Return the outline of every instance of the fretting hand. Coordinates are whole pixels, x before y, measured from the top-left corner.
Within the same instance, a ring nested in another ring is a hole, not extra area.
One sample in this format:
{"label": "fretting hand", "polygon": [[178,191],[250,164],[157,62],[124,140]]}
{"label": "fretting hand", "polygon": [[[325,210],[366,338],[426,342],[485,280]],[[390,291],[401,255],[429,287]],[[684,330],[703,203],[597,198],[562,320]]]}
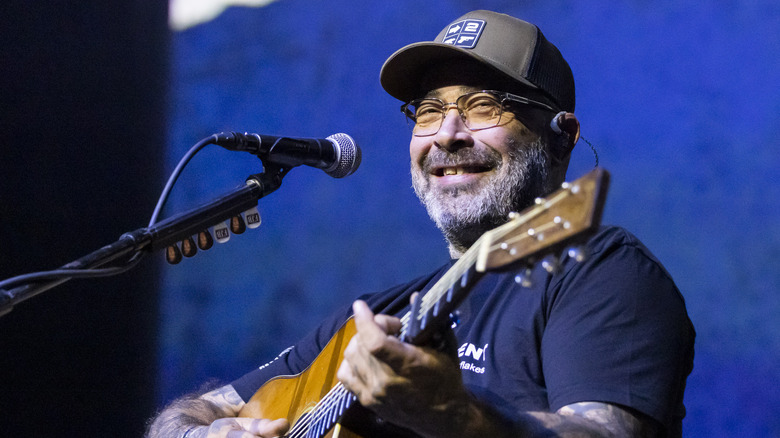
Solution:
{"label": "fretting hand", "polygon": [[402,342],[396,336],[401,328],[401,322],[398,318],[382,314],[374,315],[364,301],[357,301],[353,304],[354,318],[357,332],[345,350],[345,356],[337,375],[340,381],[357,396],[362,405],[372,410],[387,421],[409,428],[423,435],[434,436],[440,432],[444,437],[457,422],[452,417],[468,406],[469,396],[463,385],[460,372],[454,352],[449,354],[425,347],[420,347]]}

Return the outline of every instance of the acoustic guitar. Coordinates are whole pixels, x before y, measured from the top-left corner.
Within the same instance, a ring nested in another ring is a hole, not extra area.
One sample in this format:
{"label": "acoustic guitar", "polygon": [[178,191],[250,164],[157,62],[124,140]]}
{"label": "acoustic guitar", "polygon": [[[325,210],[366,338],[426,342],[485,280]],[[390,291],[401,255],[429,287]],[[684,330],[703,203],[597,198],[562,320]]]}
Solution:
{"label": "acoustic guitar", "polygon": [[[557,262],[553,257],[568,248],[567,255],[578,260],[586,256],[571,246],[586,241],[599,227],[609,181],[609,172],[597,168],[575,181],[563,184],[561,188],[546,198],[538,198],[533,206],[520,213],[512,213],[507,223],[486,233],[423,295],[414,301],[410,311],[402,317],[401,340],[417,345],[425,345],[436,339],[450,323],[450,315],[468,294],[471,286],[487,271],[494,270],[525,268],[517,270],[529,272],[532,265],[542,263],[548,271],[553,272]],[[305,371],[293,376],[279,376],[268,381],[258,390],[240,412],[239,416],[270,419],[287,418],[292,426],[287,436],[293,438],[342,438],[415,436],[404,429],[384,424],[356,402],[356,398],[335,377],[343,356],[344,350],[356,330],[351,318],[331,339],[315,360]],[[521,273],[515,279],[520,283],[527,281]]]}

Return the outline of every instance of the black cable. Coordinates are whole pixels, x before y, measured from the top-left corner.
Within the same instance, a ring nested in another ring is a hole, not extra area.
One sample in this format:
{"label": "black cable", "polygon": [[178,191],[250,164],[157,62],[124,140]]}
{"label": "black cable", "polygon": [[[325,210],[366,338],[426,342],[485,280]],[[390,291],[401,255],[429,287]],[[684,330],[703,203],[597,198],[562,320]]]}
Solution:
{"label": "black cable", "polygon": [[156,223],[164,205],[166,202],[175,183],[185,167],[195,154],[208,145],[214,143],[218,140],[218,136],[215,134],[201,140],[197,143],[182,157],[170,176],[159,198],[149,223],[148,227],[150,227]]}
{"label": "black cable", "polygon": [[594,167],[598,167],[599,163],[599,157],[597,152],[595,148],[586,138],[582,137],[579,137],[587,144],[588,144],[592,151],[595,157],[595,163]]}
{"label": "black cable", "polygon": [[91,278],[106,277],[120,274],[126,272],[136,266],[140,261],[144,254],[139,252],[129,259],[125,265],[107,268],[85,269],[61,269],[24,274],[0,281],[0,289],[9,289],[18,285],[48,280],[79,278]]}

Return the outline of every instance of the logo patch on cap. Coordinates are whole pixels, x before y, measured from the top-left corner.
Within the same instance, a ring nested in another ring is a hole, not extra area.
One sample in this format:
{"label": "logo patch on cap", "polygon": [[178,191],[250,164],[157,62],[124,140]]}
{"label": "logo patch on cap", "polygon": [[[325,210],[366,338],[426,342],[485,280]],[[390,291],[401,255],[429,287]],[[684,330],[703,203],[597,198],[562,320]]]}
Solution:
{"label": "logo patch on cap", "polygon": [[462,48],[472,49],[476,46],[478,41],[485,26],[485,20],[467,19],[451,24],[448,28],[442,42],[446,44],[450,44]]}

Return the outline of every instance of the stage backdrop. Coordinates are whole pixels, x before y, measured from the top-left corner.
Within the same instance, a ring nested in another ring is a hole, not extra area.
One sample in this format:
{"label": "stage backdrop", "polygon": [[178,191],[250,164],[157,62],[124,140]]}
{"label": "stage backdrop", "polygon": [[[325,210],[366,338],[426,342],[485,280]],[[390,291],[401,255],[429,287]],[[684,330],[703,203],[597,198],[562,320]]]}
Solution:
{"label": "stage backdrop", "polygon": [[[436,267],[449,258],[444,243],[410,189],[407,148],[410,133],[395,101],[381,90],[377,76],[385,58],[405,44],[434,37],[450,20],[474,8],[496,9],[537,23],[568,59],[577,81],[577,111],[585,137],[597,148],[601,165],[613,174],[604,222],[627,226],[657,254],[677,281],[697,330],[695,370],[687,382],[685,431],[690,436],[779,436],[780,432],[778,378],[780,374],[779,297],[780,269],[780,191],[776,182],[780,128],[780,6],[772,0],[746,2],[683,0],[665,2],[551,1],[546,2],[410,0],[380,2],[283,0],[260,7],[231,7],[213,20],[173,34],[169,145],[165,158],[168,171],[196,140],[226,130],[304,137],[322,137],[342,131],[352,135],[363,148],[364,162],[356,174],[338,181],[313,168],[295,168],[278,191],[259,202],[263,225],[176,266],[162,267],[162,313],[159,374],[160,404],[196,388],[209,378],[226,382],[267,361],[311,329],[326,314],[349,303],[360,294],[380,290]],[[250,155],[209,147],[196,157],[177,185],[167,215],[207,201],[241,184],[246,176],[260,171],[260,162]],[[592,169],[595,157],[583,141],[575,149],[570,179]]]}

